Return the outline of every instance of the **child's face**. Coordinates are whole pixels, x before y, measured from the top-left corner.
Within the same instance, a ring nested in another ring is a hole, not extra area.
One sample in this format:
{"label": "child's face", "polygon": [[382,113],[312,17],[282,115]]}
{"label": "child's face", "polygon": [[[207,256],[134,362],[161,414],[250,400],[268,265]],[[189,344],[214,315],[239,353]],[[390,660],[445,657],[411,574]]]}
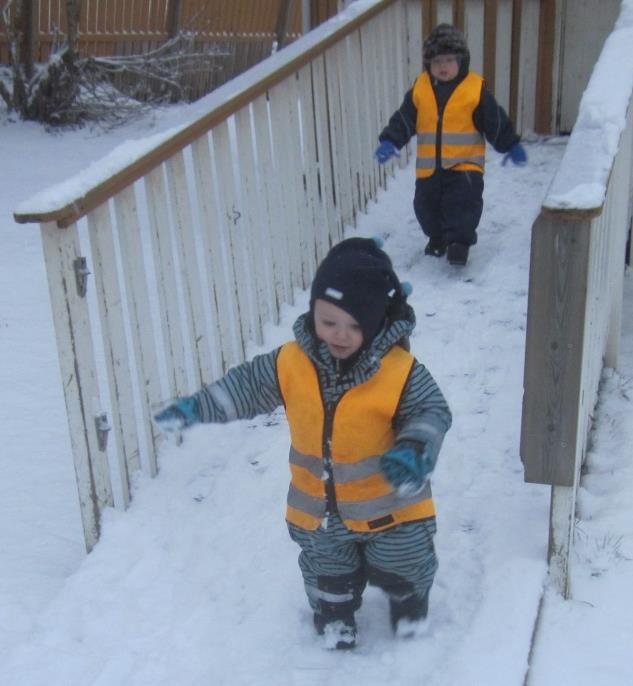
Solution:
{"label": "child's face", "polygon": [[456,55],[447,54],[434,57],[430,62],[430,70],[432,77],[440,81],[449,81],[455,78],[459,72],[459,61]]}
{"label": "child's face", "polygon": [[363,335],[359,324],[352,316],[337,306],[327,301],[316,298],[314,306],[314,318],[316,337],[326,343],[332,356],[339,359],[347,359],[359,350],[363,342]]}

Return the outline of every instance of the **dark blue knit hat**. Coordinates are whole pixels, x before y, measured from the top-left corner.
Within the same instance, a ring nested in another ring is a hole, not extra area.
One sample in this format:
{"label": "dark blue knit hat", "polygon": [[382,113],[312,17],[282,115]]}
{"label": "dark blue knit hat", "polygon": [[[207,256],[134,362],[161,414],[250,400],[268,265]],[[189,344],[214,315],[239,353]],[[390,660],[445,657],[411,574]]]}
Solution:
{"label": "dark blue knit hat", "polygon": [[339,307],[353,317],[361,327],[364,342],[368,343],[375,337],[382,325],[390,308],[396,303],[404,303],[407,295],[393,269],[391,260],[374,239],[362,238],[350,238],[339,243],[332,248],[318,267],[311,287],[310,310],[313,315],[315,299],[322,299]]}

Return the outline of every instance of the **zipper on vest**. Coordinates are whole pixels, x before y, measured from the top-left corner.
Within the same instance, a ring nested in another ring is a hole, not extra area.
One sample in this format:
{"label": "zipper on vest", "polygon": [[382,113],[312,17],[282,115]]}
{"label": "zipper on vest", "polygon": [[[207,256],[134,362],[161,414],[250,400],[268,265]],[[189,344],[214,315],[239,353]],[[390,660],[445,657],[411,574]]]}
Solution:
{"label": "zipper on vest", "polygon": [[334,482],[334,477],[332,465],[332,440],[333,420],[337,403],[324,403],[324,421],[322,445],[322,451],[325,471],[327,476],[325,483],[326,505],[326,514],[334,514],[338,512]]}

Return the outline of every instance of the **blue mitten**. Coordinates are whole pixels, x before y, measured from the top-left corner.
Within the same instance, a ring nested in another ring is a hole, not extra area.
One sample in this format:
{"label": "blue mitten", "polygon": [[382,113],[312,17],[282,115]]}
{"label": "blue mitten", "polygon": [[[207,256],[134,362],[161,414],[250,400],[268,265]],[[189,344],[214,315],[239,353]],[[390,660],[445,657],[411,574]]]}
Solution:
{"label": "blue mitten", "polygon": [[198,402],[195,397],[184,397],[176,399],[172,402],[164,409],[154,416],[154,420],[161,430],[168,433],[172,432],[176,432],[200,422],[200,412]]}
{"label": "blue mitten", "polygon": [[433,461],[430,455],[426,452],[423,444],[404,443],[391,449],[382,455],[380,459],[380,466],[387,479],[397,491],[399,495],[407,496],[414,495],[422,491],[434,467]]}
{"label": "blue mitten", "polygon": [[515,166],[525,166],[527,162],[527,155],[525,150],[521,144],[517,142],[510,149],[504,156],[502,162],[503,167],[507,162],[510,158]]}
{"label": "blue mitten", "polygon": [[385,163],[394,156],[399,157],[401,156],[394,144],[390,140],[386,140],[381,142],[375,152],[375,157],[379,164],[383,164]]}

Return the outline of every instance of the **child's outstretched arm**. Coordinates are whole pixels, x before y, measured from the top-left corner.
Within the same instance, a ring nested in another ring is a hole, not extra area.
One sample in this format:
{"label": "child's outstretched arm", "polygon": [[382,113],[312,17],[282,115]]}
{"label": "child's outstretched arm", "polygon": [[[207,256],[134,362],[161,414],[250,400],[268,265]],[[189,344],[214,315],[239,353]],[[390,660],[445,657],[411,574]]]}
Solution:
{"label": "child's outstretched arm", "polygon": [[416,360],[404,390],[395,420],[396,442],[392,449],[382,457],[381,466],[387,477],[403,494],[410,494],[421,490],[435,467],[444,436],[452,424],[452,416],[445,398],[428,370]]}
{"label": "child's outstretched arm", "polygon": [[272,411],[283,403],[277,381],[276,368],[277,350],[258,356],[231,369],[224,377],[204,387],[192,396],[176,399],[154,417],[155,422],[165,431],[177,431],[201,422],[223,423],[239,419],[248,419]]}

